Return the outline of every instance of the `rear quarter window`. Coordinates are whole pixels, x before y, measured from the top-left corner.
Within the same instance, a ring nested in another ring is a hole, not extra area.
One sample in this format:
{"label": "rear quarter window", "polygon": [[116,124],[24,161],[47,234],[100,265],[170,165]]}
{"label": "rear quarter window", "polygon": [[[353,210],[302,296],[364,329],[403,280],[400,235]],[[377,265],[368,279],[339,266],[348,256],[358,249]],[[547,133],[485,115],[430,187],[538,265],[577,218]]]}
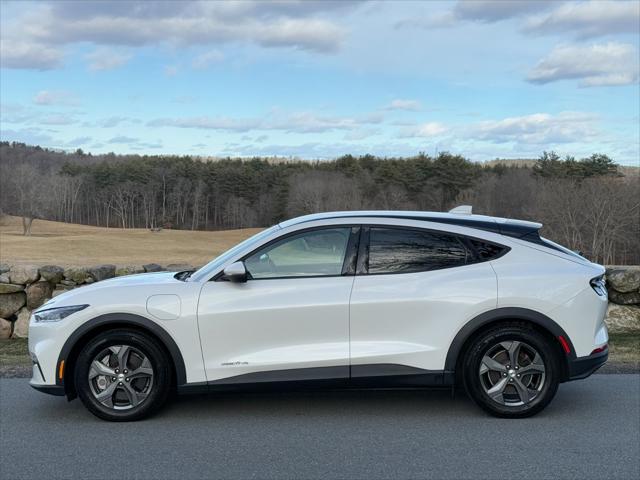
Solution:
{"label": "rear quarter window", "polygon": [[486,242],[475,239],[467,239],[468,242],[472,248],[475,258],[475,263],[492,260],[497,258],[505,254],[508,248],[504,246]]}
{"label": "rear quarter window", "polygon": [[456,236],[441,232],[409,229],[373,227],[370,230],[369,242],[368,274],[409,273],[427,271],[466,265],[469,254],[463,243]]}

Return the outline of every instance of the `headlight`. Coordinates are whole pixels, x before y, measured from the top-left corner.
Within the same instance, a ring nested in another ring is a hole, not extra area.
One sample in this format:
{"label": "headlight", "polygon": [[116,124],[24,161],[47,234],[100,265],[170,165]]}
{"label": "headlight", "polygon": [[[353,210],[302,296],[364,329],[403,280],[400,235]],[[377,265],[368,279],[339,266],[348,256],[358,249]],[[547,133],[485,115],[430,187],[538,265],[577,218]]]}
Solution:
{"label": "headlight", "polygon": [[38,311],[33,314],[35,322],[56,322],[61,320],[72,314],[82,310],[90,306],[85,304],[86,305],[80,305],[61,307],[47,309]]}

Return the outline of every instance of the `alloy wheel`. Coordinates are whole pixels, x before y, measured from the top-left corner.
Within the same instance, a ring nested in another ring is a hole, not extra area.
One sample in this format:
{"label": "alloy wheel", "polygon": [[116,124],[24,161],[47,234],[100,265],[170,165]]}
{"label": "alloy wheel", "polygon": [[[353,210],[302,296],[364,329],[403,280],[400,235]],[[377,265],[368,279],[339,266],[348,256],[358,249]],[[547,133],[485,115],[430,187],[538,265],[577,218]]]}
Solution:
{"label": "alloy wheel", "polygon": [[489,349],[482,358],[479,371],[480,382],[485,392],[493,401],[506,406],[522,406],[530,403],[538,397],[545,383],[545,364],[538,351],[528,344],[520,341],[513,340],[500,342]]}
{"label": "alloy wheel", "polygon": [[129,345],[113,345],[103,350],[92,360],[88,376],[90,389],[95,399],[107,408],[118,410],[127,410],[138,406],[144,402],[151,392],[154,384],[154,371],[150,361],[145,354],[138,349]]}

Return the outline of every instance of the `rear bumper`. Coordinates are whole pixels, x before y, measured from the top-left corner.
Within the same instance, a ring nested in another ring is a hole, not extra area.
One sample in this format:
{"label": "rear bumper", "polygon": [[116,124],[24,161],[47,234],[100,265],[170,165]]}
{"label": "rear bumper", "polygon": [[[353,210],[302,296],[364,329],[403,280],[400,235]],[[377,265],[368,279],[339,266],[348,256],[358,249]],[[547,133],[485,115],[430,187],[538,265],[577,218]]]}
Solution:
{"label": "rear bumper", "polygon": [[608,350],[596,354],[583,357],[579,357],[571,360],[569,360],[569,381],[581,379],[588,377],[603,365],[605,364],[608,358]]}

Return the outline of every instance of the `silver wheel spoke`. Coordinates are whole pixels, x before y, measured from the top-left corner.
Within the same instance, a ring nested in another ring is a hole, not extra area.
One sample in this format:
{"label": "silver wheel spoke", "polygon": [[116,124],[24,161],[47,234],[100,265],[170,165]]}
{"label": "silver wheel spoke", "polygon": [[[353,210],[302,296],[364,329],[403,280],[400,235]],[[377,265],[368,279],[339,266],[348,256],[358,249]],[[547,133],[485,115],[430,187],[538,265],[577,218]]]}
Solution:
{"label": "silver wheel spoke", "polygon": [[524,366],[519,369],[519,373],[522,375],[526,374],[541,373],[545,373],[545,368],[542,359],[536,351],[535,356],[531,364]]}
{"label": "silver wheel spoke", "polygon": [[117,383],[113,381],[106,389],[95,396],[98,401],[109,408],[113,408],[113,396],[117,387]]}
{"label": "silver wheel spoke", "polygon": [[100,375],[106,376],[113,377],[115,374],[114,370],[109,367],[98,360],[94,360],[91,365],[89,376],[90,379],[94,378]]}
{"label": "silver wheel spoke", "polygon": [[516,378],[513,384],[517,391],[521,401],[525,404],[529,402],[532,396],[535,396],[535,392],[531,392],[528,387],[523,384],[519,378]]}
{"label": "silver wheel spoke", "polygon": [[153,370],[149,361],[146,357],[139,368],[136,369],[129,372],[128,377],[132,379],[145,376],[153,376]]}
{"label": "silver wheel spoke", "polygon": [[130,383],[124,383],[122,387],[127,396],[130,403],[132,407],[136,407],[140,402],[146,398],[147,394],[142,392],[137,392]]}
{"label": "silver wheel spoke", "polygon": [[127,368],[127,362],[129,357],[130,347],[126,345],[122,345],[124,346],[121,346],[117,354],[118,360],[118,366],[121,371]]}
{"label": "silver wheel spoke", "polygon": [[512,368],[518,365],[518,357],[521,346],[521,342],[517,341],[512,341],[510,342],[502,342],[501,345],[508,352],[510,365]]}
{"label": "silver wheel spoke", "polygon": [[492,399],[501,403],[504,403],[503,396],[504,390],[508,382],[508,378],[501,378],[494,386],[487,391],[487,393]]}
{"label": "silver wheel spoke", "polygon": [[484,373],[490,370],[492,371],[505,372],[507,371],[506,366],[500,363],[494,359],[486,355],[485,355],[482,360],[481,368],[480,373]]}

